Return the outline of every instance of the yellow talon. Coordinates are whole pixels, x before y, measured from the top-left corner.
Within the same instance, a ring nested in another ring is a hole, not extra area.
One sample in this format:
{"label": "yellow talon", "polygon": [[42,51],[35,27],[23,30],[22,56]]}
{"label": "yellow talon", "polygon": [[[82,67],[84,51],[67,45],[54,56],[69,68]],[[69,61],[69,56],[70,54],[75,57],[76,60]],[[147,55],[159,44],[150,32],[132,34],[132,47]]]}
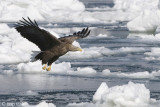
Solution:
{"label": "yellow talon", "polygon": [[45,64],[44,67],[41,68],[44,70],[46,70],[47,66],[47,64]]}
{"label": "yellow talon", "polygon": [[51,66],[47,66],[49,67],[45,70],[50,71],[51,70]]}

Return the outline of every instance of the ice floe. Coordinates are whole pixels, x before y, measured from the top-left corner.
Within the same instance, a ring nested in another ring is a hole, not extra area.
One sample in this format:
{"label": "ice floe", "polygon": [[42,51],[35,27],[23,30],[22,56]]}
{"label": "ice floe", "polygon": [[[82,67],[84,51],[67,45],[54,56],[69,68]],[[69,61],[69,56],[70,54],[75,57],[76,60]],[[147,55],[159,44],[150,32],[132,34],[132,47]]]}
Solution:
{"label": "ice floe", "polygon": [[158,7],[158,4],[159,0],[142,0],[144,1],[136,0],[114,0],[115,5],[114,6],[115,10],[116,9],[127,11],[141,11],[145,9],[148,9]]}
{"label": "ice floe", "polygon": [[[113,8],[107,8],[107,4],[106,7],[99,9],[98,7],[98,10],[103,10],[102,12],[100,11],[87,11],[84,4],[78,0],[66,0],[64,4],[64,0],[49,1],[51,0],[38,0],[34,1],[30,0],[26,1],[15,0],[9,1],[11,0],[2,0],[0,4],[0,21],[16,21],[21,19],[21,17],[25,17],[29,16],[31,19],[35,19],[41,21],[46,21],[46,19],[51,22],[74,22],[93,23],[108,23],[118,21],[128,21],[133,19],[140,14],[140,12],[144,9],[152,7],[157,7],[158,1],[159,0],[145,0],[141,1],[137,0],[131,1],[133,0],[114,0],[114,4],[115,4]],[[95,10],[94,7],[93,10]]]}
{"label": "ice floe", "polygon": [[160,76],[160,71],[154,71],[150,72],[146,71],[142,72],[132,72],[126,73],[118,71],[120,72],[112,72],[108,69],[106,69],[102,71],[102,75],[106,76],[110,77],[108,76],[117,77],[121,77],[125,78],[123,77],[130,78],[145,78],[156,79],[154,78]]}
{"label": "ice floe", "polygon": [[[130,31],[137,32],[150,32],[154,33],[155,32],[157,27],[159,26],[160,22],[159,20],[160,16],[160,11],[158,7],[159,3],[159,0],[145,0],[141,1],[137,0],[133,0],[137,2],[136,5],[138,6],[140,4],[144,4],[142,5],[141,5],[141,9],[142,7],[140,14],[132,20],[129,22],[128,22],[127,26]],[[134,2],[130,3],[133,4],[133,3]]]}
{"label": "ice floe", "polygon": [[144,84],[135,83],[131,82],[127,82],[129,83],[124,85],[118,86],[108,87],[108,85],[104,82],[103,81],[95,93],[93,97],[93,102],[87,103],[88,102],[76,103],[72,103],[67,105],[67,107],[138,107],[136,106],[145,107],[156,107],[160,106],[160,101],[150,98],[150,93],[149,89],[146,88]]}
{"label": "ice floe", "polygon": [[[65,4],[63,0],[49,1],[51,0],[38,0],[34,1],[30,0],[25,1],[17,0],[9,1],[11,0],[2,0],[0,4],[0,20],[3,21],[15,21],[21,19],[21,17],[26,17],[28,16],[32,18],[40,20],[45,20],[43,19],[52,17],[55,20],[61,19],[61,21],[66,18],[67,18],[79,15],[81,11],[82,11],[86,8],[85,7],[82,3],[77,0],[66,0]],[[70,14],[71,11],[74,14]]]}
{"label": "ice floe", "polygon": [[108,37],[108,35],[106,34],[99,34],[98,37]]}
{"label": "ice floe", "polygon": [[[36,62],[21,63],[17,65],[18,71],[21,73],[47,73],[46,71],[42,70],[42,66],[41,61],[34,61]],[[60,73],[61,75],[61,73],[65,74],[66,72],[71,70],[71,66],[69,62],[67,63],[68,62],[64,62],[57,64],[53,63],[52,65],[52,69],[49,73]]]}
{"label": "ice floe", "polygon": [[73,71],[67,72],[72,75],[78,75],[87,76],[90,75],[88,76],[95,75],[97,74],[97,71],[90,67],[86,67],[82,68],[78,67],[76,71]]}
{"label": "ice floe", "polygon": [[56,64],[54,63],[53,62],[51,71],[47,72],[44,70],[42,70],[42,66],[41,61],[37,61],[35,62],[21,63],[17,65],[18,71],[18,73],[32,73],[30,74],[34,73],[53,74],[68,75],[76,75],[89,76],[94,75],[98,72],[97,71],[90,67],[86,67],[82,68],[78,67],[77,70],[73,70],[75,69],[71,68],[71,64],[68,62],[64,62]]}
{"label": "ice floe", "polygon": [[0,55],[0,60],[1,58],[0,62],[1,64],[12,63],[16,63],[29,61],[31,56],[30,57],[31,51],[35,50],[34,51],[39,50],[39,48],[34,44],[30,42],[26,39],[20,36],[20,34],[18,34],[14,28],[9,28],[7,24],[0,24],[1,27],[0,28],[1,29],[0,32],[0,50],[1,48]]}
{"label": "ice floe", "polygon": [[62,58],[77,59],[82,59],[91,58],[95,58],[100,57],[105,55],[107,56],[111,55],[124,54],[133,53],[140,52],[144,52],[145,50],[145,48],[138,47],[140,48],[134,47],[123,47],[116,49],[111,49],[103,47],[91,47],[89,48],[84,48],[82,52],[69,52],[64,56],[62,56]]}
{"label": "ice floe", "polygon": [[150,61],[153,60],[160,60],[160,48],[156,47],[153,48],[152,47],[150,52],[146,52],[144,53],[146,57],[145,58],[145,59]]}
{"label": "ice floe", "polygon": [[137,32],[135,31],[142,32],[153,32],[153,33],[155,32],[157,27],[159,26],[160,22],[159,20],[160,16],[160,10],[158,9],[153,9],[149,10],[145,10],[137,17],[128,23],[127,26],[128,27],[130,31]]}

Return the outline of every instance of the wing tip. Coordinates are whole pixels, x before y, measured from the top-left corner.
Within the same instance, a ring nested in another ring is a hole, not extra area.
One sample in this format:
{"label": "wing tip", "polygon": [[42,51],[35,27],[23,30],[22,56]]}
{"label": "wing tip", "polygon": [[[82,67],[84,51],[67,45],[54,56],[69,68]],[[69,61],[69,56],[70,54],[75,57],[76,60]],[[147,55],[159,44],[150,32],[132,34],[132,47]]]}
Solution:
{"label": "wing tip", "polygon": [[34,20],[32,21],[27,15],[28,20],[23,17],[22,16],[22,20],[20,20],[14,24],[14,26],[17,30],[18,27],[27,27],[29,26],[32,27],[30,26],[35,27],[39,28],[39,27],[36,21]]}
{"label": "wing tip", "polygon": [[78,36],[80,37],[78,38],[84,38],[88,36],[90,34],[91,30],[90,31],[88,26],[87,28],[84,28],[80,31],[73,33],[73,35]]}

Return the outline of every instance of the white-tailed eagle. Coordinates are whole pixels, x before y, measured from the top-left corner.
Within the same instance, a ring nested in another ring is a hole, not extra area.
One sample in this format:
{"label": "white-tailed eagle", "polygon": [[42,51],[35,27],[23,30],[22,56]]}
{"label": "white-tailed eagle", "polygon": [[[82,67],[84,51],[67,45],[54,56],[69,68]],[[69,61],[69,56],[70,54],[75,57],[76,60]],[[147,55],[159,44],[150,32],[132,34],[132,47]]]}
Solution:
{"label": "white-tailed eagle", "polygon": [[72,35],[67,36],[59,38],[57,38],[53,35],[47,31],[43,29],[39,28],[39,27],[36,21],[31,21],[29,17],[28,16],[28,20],[24,18],[18,22],[16,24],[15,28],[21,35],[23,37],[27,39],[35,44],[40,48],[41,52],[36,56],[35,57],[36,60],[42,60],[42,66],[44,63],[43,69],[49,71],[51,70],[51,64],[55,61],[61,56],[65,54],[69,51],[82,51],[82,49],[71,44],[77,39],[79,39],[87,37],[90,33],[90,31],[88,28],[88,27],[83,29],[82,31],[77,32]]}

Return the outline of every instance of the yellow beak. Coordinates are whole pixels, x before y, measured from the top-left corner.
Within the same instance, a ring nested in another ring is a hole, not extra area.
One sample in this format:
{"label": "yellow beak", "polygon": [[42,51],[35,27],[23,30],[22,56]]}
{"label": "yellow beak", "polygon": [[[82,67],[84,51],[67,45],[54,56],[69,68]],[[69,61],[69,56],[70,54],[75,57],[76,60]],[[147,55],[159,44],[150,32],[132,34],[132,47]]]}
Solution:
{"label": "yellow beak", "polygon": [[82,52],[82,49],[80,48],[78,48],[78,51]]}

